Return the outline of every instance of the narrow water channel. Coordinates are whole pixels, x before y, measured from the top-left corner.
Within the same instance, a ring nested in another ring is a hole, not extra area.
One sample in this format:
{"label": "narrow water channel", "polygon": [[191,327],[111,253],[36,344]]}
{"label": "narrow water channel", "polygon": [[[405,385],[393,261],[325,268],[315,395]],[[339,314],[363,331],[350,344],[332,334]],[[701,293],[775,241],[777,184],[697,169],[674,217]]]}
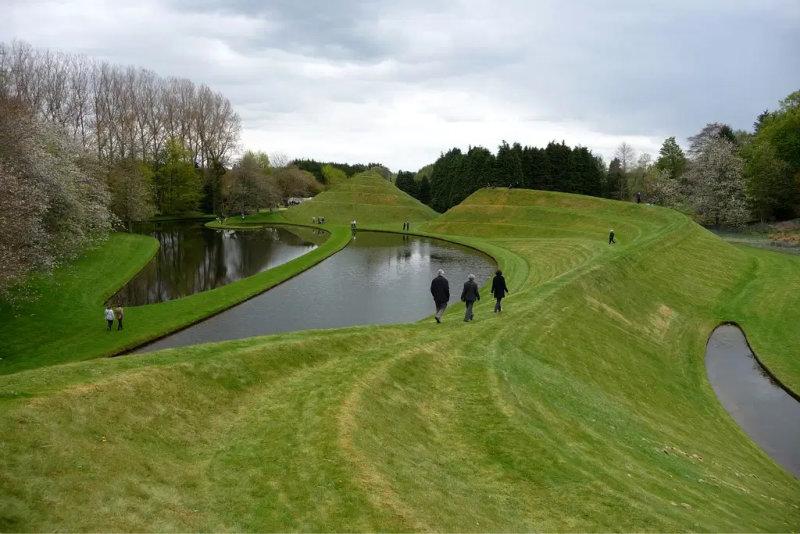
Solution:
{"label": "narrow water channel", "polygon": [[285,263],[312,250],[327,237],[327,232],[301,227],[282,226],[266,227],[250,230],[218,230],[205,227],[204,222],[190,221],[147,223],[134,228],[136,232],[154,236],[159,242],[160,246],[155,258],[110,299],[125,306],[132,306],[163,302],[218,287]]}
{"label": "narrow water channel", "polygon": [[734,325],[721,325],[715,329],[708,341],[705,360],[709,380],[721,403],[737,422],[758,445],[778,463],[800,478],[800,403],[775,383],[756,360],[742,331]]}
{"label": "narrow water channel", "polygon": [[[375,232],[360,232],[346,248],[314,267],[262,294],[222,313],[137,350],[143,352],[207,342],[235,339],[267,334],[308,329],[341,327],[354,325],[399,323],[416,321],[434,312],[432,298],[429,292],[430,283],[439,268],[444,269],[451,285],[451,303],[459,301],[462,285],[468,274],[474,273],[480,286],[493,275],[495,264],[491,258],[472,249],[439,240]],[[485,313],[490,313],[491,307],[485,306]]]}

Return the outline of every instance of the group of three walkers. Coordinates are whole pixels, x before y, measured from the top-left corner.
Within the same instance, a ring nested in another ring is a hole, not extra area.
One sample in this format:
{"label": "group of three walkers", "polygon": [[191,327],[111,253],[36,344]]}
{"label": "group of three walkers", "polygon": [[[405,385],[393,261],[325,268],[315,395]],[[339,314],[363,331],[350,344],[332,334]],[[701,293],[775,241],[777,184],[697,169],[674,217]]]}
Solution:
{"label": "group of three walkers", "polygon": [[[443,269],[439,269],[437,275],[431,283],[430,291],[433,297],[436,308],[436,312],[434,316],[437,323],[441,323],[442,316],[446,308],[450,298],[449,283],[445,277]],[[461,301],[465,302],[466,307],[464,321],[468,322],[474,318],[473,309],[474,303],[480,299],[479,289],[474,274],[469,274],[466,282],[464,283],[461,296]],[[500,270],[497,270],[493,279],[491,292],[496,300],[494,311],[496,313],[501,311],[501,302],[508,291],[505,280]]]}

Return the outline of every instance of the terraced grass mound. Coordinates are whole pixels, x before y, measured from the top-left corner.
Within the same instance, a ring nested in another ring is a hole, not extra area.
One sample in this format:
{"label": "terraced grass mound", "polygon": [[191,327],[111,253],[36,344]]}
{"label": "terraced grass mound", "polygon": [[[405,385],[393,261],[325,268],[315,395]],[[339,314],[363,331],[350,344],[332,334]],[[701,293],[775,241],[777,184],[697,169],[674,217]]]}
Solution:
{"label": "terraced grass mound", "polygon": [[[703,359],[705,340],[718,321],[742,318],[760,356],[787,363],[798,355],[778,349],[778,330],[764,326],[787,312],[766,306],[799,270],[795,259],[731,246],[675,212],[659,208],[535,191],[484,190],[423,227],[491,251],[506,271],[511,292],[501,315],[492,315],[490,301],[477,305],[475,323],[462,323],[457,305],[440,326],[432,322],[297,333],[179,349],[139,357],[71,364],[9,375],[0,380],[0,527],[4,530],[360,530],[789,531],[800,529],[800,481],[787,474],[750,441],[720,405],[706,379]],[[619,245],[605,243],[610,226],[617,231]],[[783,370],[791,378],[793,362]]]}
{"label": "terraced grass mound", "polygon": [[246,218],[245,223],[282,222],[291,222],[303,224],[311,224],[314,217],[325,217],[328,224],[349,224],[353,219],[357,220],[360,226],[391,225],[401,227],[403,221],[408,220],[415,223],[430,220],[438,215],[435,211],[412,197],[374,171],[368,171],[353,176],[319,194],[311,200],[283,211],[270,214],[264,213]]}

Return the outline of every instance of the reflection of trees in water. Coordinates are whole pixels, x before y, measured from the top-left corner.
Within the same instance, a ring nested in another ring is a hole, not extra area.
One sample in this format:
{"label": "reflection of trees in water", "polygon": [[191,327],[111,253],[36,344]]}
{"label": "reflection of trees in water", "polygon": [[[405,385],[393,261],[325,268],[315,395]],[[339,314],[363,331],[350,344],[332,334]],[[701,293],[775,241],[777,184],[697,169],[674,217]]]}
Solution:
{"label": "reflection of trees in water", "polygon": [[159,240],[160,247],[156,258],[114,297],[128,305],[135,305],[160,302],[215,288],[262,271],[273,266],[290,260],[306,252],[315,246],[296,235],[279,228],[268,228],[252,231],[211,230],[197,224],[158,224],[149,233]]}

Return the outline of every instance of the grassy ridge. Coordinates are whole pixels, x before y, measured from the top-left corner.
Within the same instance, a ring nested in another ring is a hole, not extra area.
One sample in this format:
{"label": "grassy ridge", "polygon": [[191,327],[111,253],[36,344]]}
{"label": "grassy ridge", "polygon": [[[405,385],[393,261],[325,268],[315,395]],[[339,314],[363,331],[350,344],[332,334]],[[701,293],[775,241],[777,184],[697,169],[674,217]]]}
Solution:
{"label": "grassy ridge", "polygon": [[0,309],[0,338],[3,342],[0,375],[47,365],[90,359],[116,354],[185,327],[260,293],[318,263],[345,246],[350,240],[349,229],[330,227],[331,237],[317,248],[284,264],[230,284],[182,298],[156,304],[125,307],[125,330],[106,333],[102,315],[104,301],[137,272],[155,253],[158,243],[150,237],[126,234],[115,234],[101,247],[88,253],[76,266],[59,270],[51,277],[37,279],[32,285],[42,296],[36,301],[16,309],[5,306]]}
{"label": "grassy ridge", "polygon": [[[800,482],[783,471],[746,437],[717,401],[705,377],[704,343],[714,325],[746,311],[745,328],[767,350],[778,345],[779,333],[766,327],[781,311],[767,305],[782,287],[762,280],[778,273],[787,280],[797,266],[782,257],[731,246],[672,211],[581,197],[525,191],[486,190],[422,228],[427,232],[447,232],[458,240],[489,249],[507,272],[511,292],[502,316],[492,316],[490,301],[476,306],[476,321],[365,327],[289,334],[171,350],[141,357],[78,363],[3,376],[0,396],[0,528],[7,530],[517,530],[787,531],[800,529]],[[608,246],[604,240],[611,225],[618,231],[619,246]],[[778,362],[792,357],[785,351],[770,355]]]}

